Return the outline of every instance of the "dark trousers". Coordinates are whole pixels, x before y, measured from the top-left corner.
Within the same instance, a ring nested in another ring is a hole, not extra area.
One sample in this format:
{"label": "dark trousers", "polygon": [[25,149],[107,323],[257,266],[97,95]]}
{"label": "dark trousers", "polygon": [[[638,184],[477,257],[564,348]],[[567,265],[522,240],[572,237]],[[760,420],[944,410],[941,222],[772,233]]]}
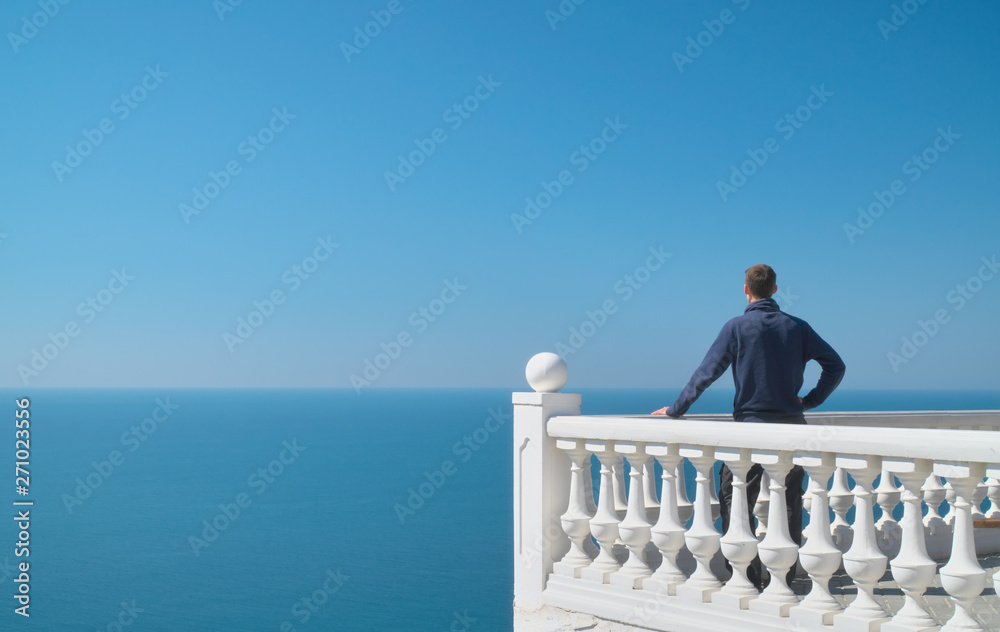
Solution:
{"label": "dark trousers", "polygon": [[[801,466],[793,466],[785,480],[785,496],[789,533],[793,541],[802,546],[802,504],[804,471]],[[724,463],[720,471],[720,486],[719,497],[723,534],[727,532],[729,527],[733,489],[733,474]],[[748,472],[746,489],[749,524],[752,532],[754,523],[753,508],[759,496],[763,467],[756,463]],[[763,586],[763,573],[760,558],[756,557],[748,568],[747,576],[750,581],[759,587]],[[794,565],[786,577],[789,586],[795,575]],[[727,560],[726,569],[731,568]],[[765,495],[770,492],[765,489]]]}

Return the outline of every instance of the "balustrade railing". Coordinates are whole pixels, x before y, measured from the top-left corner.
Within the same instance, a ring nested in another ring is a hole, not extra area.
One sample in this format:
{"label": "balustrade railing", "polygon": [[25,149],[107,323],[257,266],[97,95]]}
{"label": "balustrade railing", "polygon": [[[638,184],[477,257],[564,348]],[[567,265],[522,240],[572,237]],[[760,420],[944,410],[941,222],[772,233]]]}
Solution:
{"label": "balustrade railing", "polygon": [[[657,631],[764,630],[910,631],[996,630],[997,621],[976,611],[976,600],[988,599],[987,610],[1000,608],[989,578],[979,559],[1000,552],[1000,529],[975,525],[1000,515],[1000,433],[1000,412],[857,413],[809,415],[810,425],[749,424],[721,420],[725,417],[579,416],[579,394],[515,392],[515,607],[523,611],[547,605]],[[809,523],[801,547],[790,537],[786,516],[785,476],[795,464],[805,469],[808,482],[804,511]],[[714,470],[720,460],[733,472],[732,517],[727,533],[719,532]],[[761,464],[766,475],[755,508],[756,530],[747,519],[746,476],[753,464]],[[747,568],[757,555],[771,580],[762,593],[748,580]],[[946,607],[928,609],[928,589],[947,596]],[[687,494],[685,462],[696,472],[693,497]],[[800,568],[795,587],[786,582],[787,571]],[[592,482],[592,464],[600,466],[596,494]],[[886,599],[886,591],[902,593],[902,599]]]}

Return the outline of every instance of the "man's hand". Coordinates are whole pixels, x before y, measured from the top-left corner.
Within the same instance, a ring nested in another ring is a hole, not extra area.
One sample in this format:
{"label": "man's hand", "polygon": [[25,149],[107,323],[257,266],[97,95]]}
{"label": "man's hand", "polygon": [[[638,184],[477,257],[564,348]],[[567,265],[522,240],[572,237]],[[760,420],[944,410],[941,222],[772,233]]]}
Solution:
{"label": "man's hand", "polygon": [[668,413],[669,407],[664,407],[653,412],[650,414],[655,415],[667,415]]}

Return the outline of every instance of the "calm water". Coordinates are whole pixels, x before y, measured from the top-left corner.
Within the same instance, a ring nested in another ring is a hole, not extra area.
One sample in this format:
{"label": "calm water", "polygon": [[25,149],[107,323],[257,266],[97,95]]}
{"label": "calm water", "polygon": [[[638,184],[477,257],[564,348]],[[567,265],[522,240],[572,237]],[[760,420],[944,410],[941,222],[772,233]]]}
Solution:
{"label": "calm water", "polygon": [[[510,390],[432,390],[368,391],[358,398],[352,390],[166,390],[36,390],[31,398],[31,586],[30,621],[14,614],[13,589],[15,524],[8,518],[0,531],[0,577],[4,583],[0,630],[118,630],[117,621],[135,620],[123,630],[439,631],[449,629],[457,614],[474,620],[472,631],[511,630],[512,571]],[[862,410],[911,409],[1000,409],[999,392],[921,392],[838,391],[825,409]],[[583,413],[645,413],[672,402],[675,391],[584,390]],[[395,505],[406,506],[409,489],[429,480],[440,485],[416,512],[400,513]],[[692,412],[731,411],[731,393],[709,391]],[[13,498],[13,432],[4,450],[8,504]],[[4,390],[1,410],[13,426],[15,391]],[[485,430],[492,410],[504,421],[496,433]],[[454,469],[438,474],[445,460],[454,462]],[[157,410],[158,423],[146,420]]]}

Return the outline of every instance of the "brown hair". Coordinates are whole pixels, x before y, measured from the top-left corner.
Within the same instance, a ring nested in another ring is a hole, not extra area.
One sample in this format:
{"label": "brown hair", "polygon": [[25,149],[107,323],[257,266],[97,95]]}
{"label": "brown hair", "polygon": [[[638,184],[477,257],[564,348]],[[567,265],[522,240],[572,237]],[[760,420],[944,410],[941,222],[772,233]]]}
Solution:
{"label": "brown hair", "polygon": [[773,269],[769,266],[765,264],[757,264],[746,269],[745,282],[752,296],[756,298],[770,298],[774,292],[776,287],[776,275]]}

